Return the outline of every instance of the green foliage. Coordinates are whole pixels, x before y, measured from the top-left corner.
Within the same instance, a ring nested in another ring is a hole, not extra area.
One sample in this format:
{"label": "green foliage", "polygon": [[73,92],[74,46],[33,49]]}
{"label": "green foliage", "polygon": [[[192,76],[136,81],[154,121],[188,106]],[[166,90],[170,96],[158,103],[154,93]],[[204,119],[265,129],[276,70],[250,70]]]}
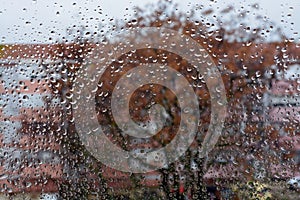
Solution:
{"label": "green foliage", "polygon": [[237,184],[232,187],[233,191],[236,192],[239,197],[243,199],[247,199],[251,200],[252,199],[267,200],[272,198],[272,194],[270,192],[270,186],[266,184],[256,181],[250,181],[244,184]]}
{"label": "green foliage", "polygon": [[5,46],[0,44],[0,58],[2,56],[2,52],[3,52]]}

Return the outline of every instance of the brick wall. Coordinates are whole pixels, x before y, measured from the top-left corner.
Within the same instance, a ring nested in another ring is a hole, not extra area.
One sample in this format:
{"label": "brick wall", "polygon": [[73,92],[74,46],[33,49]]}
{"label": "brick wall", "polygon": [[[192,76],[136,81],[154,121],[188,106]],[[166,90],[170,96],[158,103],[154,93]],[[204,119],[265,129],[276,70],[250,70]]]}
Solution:
{"label": "brick wall", "polygon": [[[62,167],[59,160],[59,153],[60,147],[53,134],[48,126],[50,121],[55,123],[55,119],[51,116],[51,112],[48,107],[54,107],[57,103],[57,99],[52,99],[50,103],[46,101],[51,98],[51,91],[45,79],[45,73],[41,67],[42,58],[47,59],[47,48],[40,46],[22,45],[20,46],[7,46],[0,58],[0,69],[1,79],[0,90],[1,94],[0,105],[0,135],[1,141],[0,148],[1,162],[0,175],[1,173],[0,185],[1,193],[7,194],[11,194],[23,192],[36,193],[34,197],[30,197],[30,199],[37,199],[41,196],[54,195],[58,190],[58,184],[62,176]],[[51,60],[43,61],[47,64],[51,64]]]}

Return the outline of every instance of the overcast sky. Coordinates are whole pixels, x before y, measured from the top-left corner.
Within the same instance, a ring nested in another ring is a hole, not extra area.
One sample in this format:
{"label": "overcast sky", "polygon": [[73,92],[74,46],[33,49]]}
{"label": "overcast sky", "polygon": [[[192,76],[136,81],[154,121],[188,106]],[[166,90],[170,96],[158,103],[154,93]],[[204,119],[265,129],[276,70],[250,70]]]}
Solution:
{"label": "overcast sky", "polygon": [[[142,7],[147,3],[157,1],[155,0],[82,0],[78,1],[68,0],[0,0],[0,43],[51,43],[50,37],[56,39],[66,35],[66,28],[75,24],[88,25],[90,29],[97,30],[98,26],[102,20],[108,21],[109,18],[120,19],[124,19],[130,17],[133,12],[133,7],[138,6]],[[300,0],[245,0],[241,1],[231,0],[226,0],[218,1],[213,3],[209,0],[174,0],[179,3],[179,7],[182,11],[186,11],[192,9],[196,3],[201,4],[208,8],[212,8],[221,10],[227,6],[234,3],[237,10],[243,6],[250,9],[250,5],[259,2],[259,11],[255,11],[268,18],[282,28],[287,37],[299,39],[300,31]],[[256,21],[255,23],[260,23]]]}

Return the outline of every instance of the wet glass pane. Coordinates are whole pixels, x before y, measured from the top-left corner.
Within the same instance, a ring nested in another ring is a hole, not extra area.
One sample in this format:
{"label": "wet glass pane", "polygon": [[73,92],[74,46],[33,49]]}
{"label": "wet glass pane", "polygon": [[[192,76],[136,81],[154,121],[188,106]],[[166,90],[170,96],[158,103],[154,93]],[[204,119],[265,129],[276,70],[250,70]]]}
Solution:
{"label": "wet glass pane", "polygon": [[132,1],[80,1],[0,0],[0,162],[0,199],[45,199],[50,200],[73,199],[224,199],[299,199],[300,183],[300,36],[300,5],[298,1],[217,1],[144,0]]}

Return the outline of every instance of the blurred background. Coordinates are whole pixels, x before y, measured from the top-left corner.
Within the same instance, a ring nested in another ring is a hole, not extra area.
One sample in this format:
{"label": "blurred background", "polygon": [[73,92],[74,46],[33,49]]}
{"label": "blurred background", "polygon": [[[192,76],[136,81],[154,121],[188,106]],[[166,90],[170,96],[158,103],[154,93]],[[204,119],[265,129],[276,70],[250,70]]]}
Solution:
{"label": "blurred background", "polygon": [[[0,140],[0,199],[298,199],[300,183],[300,129],[299,125],[300,62],[300,39],[299,34],[300,4],[297,0],[273,2],[269,0],[257,1],[192,1],[188,2],[163,0],[157,1],[58,1],[1,1],[0,16],[0,81]],[[143,174],[124,173],[105,166],[90,154],[80,140],[75,127],[73,112],[77,104],[72,98],[74,90],[72,86],[78,76],[77,72],[89,62],[88,57],[96,48],[105,51],[112,45],[117,49],[123,47],[122,38],[114,38],[112,34],[128,28],[162,27],[171,29],[192,38],[208,52],[221,74],[225,88],[228,103],[226,119],[221,136],[215,148],[204,158],[199,157],[199,150],[210,123],[211,107],[210,95],[204,78],[187,60],[180,56],[162,49],[140,49],[126,53],[107,66],[96,66],[106,68],[98,84],[95,106],[99,124],[103,127],[105,135],[116,145],[127,151],[136,152],[146,152],[163,147],[172,141],[180,123],[181,111],[176,94],[164,86],[150,84],[140,87],[131,97],[129,108],[130,117],[137,123],[149,122],[148,108],[157,103],[164,107],[166,119],[163,129],[150,139],[137,139],[123,134],[114,120],[110,106],[112,93],[119,79],[130,70],[143,64],[156,63],[174,68],[188,80],[198,98],[200,114],[200,119],[195,140],[186,153],[177,161],[159,170]]]}

